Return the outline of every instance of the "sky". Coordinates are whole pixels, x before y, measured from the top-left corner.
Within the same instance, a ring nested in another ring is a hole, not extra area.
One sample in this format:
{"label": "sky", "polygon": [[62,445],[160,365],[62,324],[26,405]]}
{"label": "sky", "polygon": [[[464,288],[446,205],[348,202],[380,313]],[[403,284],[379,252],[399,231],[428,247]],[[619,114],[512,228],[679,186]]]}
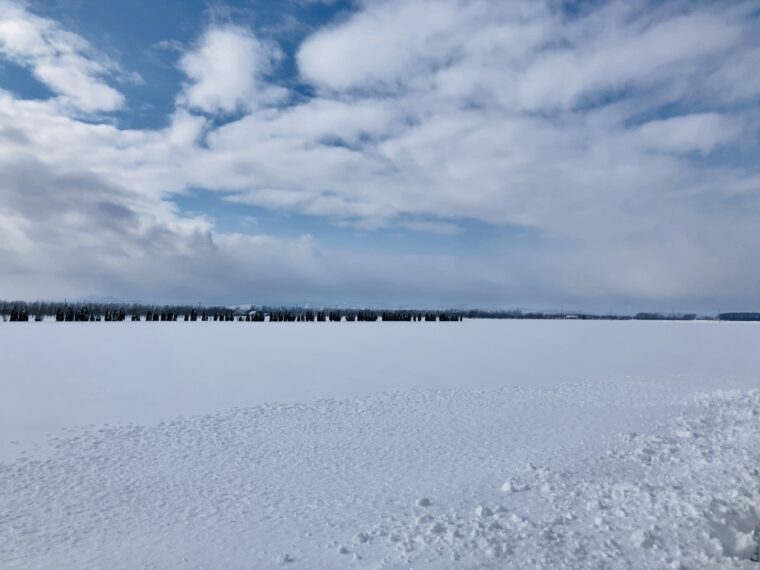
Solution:
{"label": "sky", "polygon": [[142,302],[294,304],[353,306],[695,311],[760,310],[760,7],[756,1],[364,0],[253,0],[229,2],[190,0],[0,0],[0,299],[109,298]]}

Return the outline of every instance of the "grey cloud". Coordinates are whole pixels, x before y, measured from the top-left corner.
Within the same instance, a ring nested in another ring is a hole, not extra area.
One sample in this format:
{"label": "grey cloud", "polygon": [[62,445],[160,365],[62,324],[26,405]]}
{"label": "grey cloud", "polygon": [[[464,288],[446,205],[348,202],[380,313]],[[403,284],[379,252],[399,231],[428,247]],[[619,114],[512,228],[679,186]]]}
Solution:
{"label": "grey cloud", "polygon": [[18,146],[22,146],[28,144],[30,140],[22,129],[10,127],[0,127],[0,139]]}

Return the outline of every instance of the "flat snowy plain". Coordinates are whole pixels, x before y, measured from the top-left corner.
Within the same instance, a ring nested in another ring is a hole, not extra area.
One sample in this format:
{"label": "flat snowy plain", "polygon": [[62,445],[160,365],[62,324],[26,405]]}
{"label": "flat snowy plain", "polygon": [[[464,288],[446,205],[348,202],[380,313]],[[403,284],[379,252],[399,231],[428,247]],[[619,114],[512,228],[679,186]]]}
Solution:
{"label": "flat snowy plain", "polygon": [[665,568],[757,568],[760,497],[760,326],[748,323],[690,322],[469,321],[454,323],[0,323],[0,567],[5,568]]}

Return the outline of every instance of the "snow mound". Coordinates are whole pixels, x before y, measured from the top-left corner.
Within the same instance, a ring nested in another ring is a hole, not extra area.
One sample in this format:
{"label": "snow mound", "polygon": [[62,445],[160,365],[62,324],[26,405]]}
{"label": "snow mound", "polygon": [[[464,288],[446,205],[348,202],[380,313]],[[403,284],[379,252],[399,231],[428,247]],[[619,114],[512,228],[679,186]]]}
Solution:
{"label": "snow mound", "polygon": [[[696,409],[675,419],[666,435],[642,437],[631,433],[623,443],[597,459],[560,472],[530,466],[520,474],[521,484],[510,478],[501,488],[502,496],[493,495],[498,502],[474,507],[474,515],[438,508],[424,519],[405,519],[394,524],[385,520],[376,525],[368,544],[374,546],[374,558],[396,567],[585,568],[758,568],[760,549],[760,391],[726,392],[700,397]],[[369,547],[360,555],[372,560],[373,550]]]}

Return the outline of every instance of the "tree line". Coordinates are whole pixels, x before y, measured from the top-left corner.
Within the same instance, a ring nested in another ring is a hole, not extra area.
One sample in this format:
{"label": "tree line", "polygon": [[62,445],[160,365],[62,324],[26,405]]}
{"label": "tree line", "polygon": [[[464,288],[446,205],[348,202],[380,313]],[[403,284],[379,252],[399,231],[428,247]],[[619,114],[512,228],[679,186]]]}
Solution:
{"label": "tree line", "polygon": [[4,321],[18,322],[39,321],[49,318],[61,322],[111,322],[126,321],[161,322],[171,321],[264,322],[327,322],[350,321],[356,322],[385,321],[428,321],[449,322],[462,321],[462,312],[437,310],[433,311],[352,309],[312,309],[296,307],[281,307],[253,306],[245,309],[216,306],[126,304],[82,302],[14,301],[0,301],[0,315]]}
{"label": "tree line", "polygon": [[518,309],[506,311],[492,310],[469,310],[462,313],[464,317],[472,319],[484,318],[489,319],[522,319],[539,320],[562,319],[593,320],[670,320],[675,321],[712,320],[717,318],[713,316],[699,316],[695,313],[678,313],[640,312],[632,315],[608,313],[595,313],[556,311],[523,311]]}
{"label": "tree line", "polygon": [[246,308],[232,308],[224,306],[168,305],[133,303],[65,302],[45,301],[0,301],[0,317],[4,321],[41,321],[47,318],[63,322],[130,321],[175,321],[318,322],[352,321],[356,322],[385,321],[407,322],[426,321],[460,321],[464,319],[531,319],[628,320],[668,320],[672,321],[709,320],[736,321],[760,321],[760,313],[750,312],[719,313],[715,316],[699,316],[695,313],[679,313],[641,312],[631,315],[601,314],[559,311],[486,310],[476,309],[467,310],[353,309],[326,308],[316,309],[297,307],[253,306]]}

